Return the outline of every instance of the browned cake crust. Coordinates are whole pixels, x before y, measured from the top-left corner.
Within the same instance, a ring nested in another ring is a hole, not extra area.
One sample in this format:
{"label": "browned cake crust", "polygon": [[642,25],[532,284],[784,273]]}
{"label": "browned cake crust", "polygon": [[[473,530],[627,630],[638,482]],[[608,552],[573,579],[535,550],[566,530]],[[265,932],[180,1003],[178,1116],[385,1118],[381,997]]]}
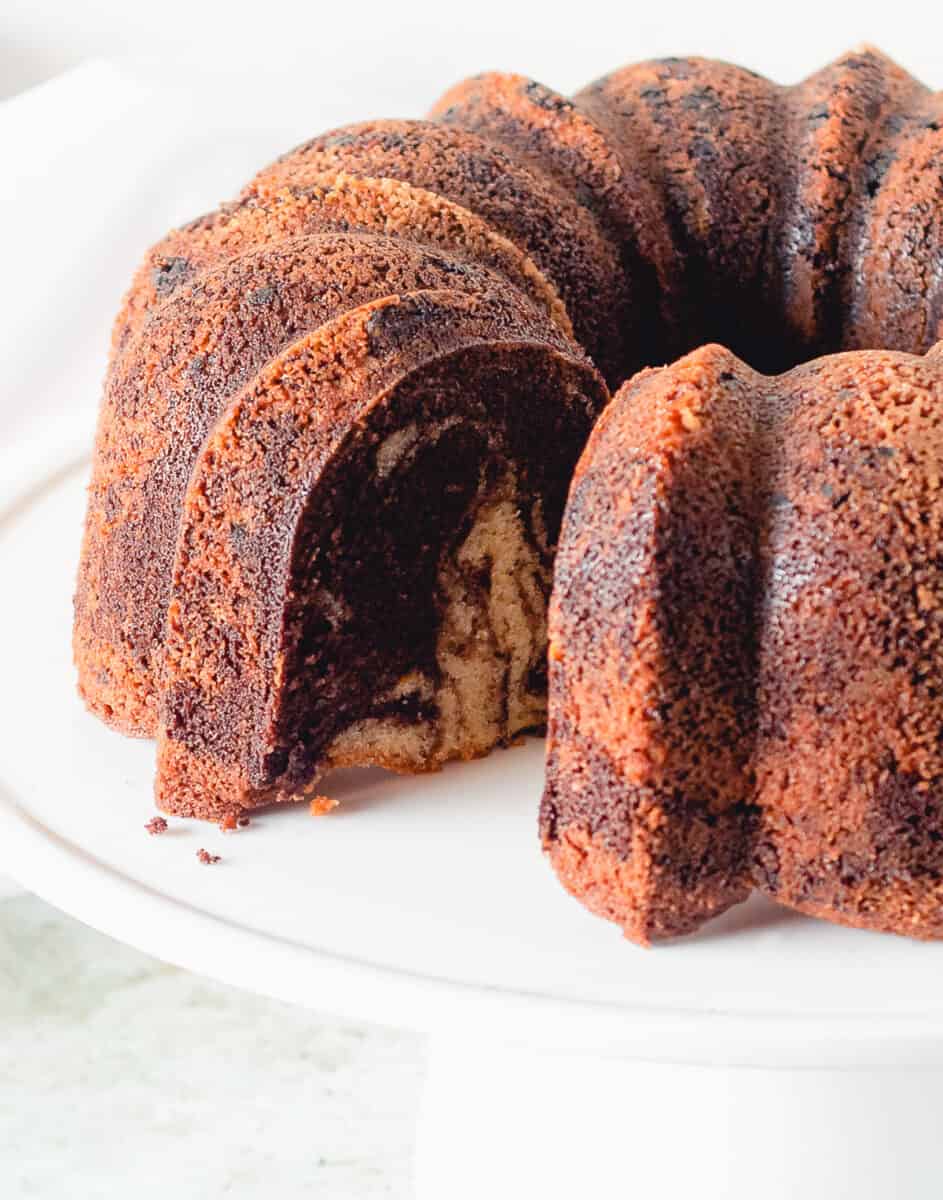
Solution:
{"label": "browned cake crust", "polygon": [[661,202],[650,210],[649,220],[670,235],[680,270],[670,304],[669,325],[679,331],[679,350],[710,340],[725,343],[759,369],[778,371],[811,356],[852,347],[889,347],[924,353],[943,335],[940,273],[936,269],[943,251],[939,181],[943,164],[942,101],[875,49],[863,46],[793,88],[780,88],[740,68],[700,59],[670,59],[624,67],[577,94],[574,102],[605,131],[626,169],[649,177]]}
{"label": "browned cake crust", "polygon": [[[866,47],[846,54],[785,94],[786,143],[793,148],[794,166],[785,176],[774,240],[781,258],[785,324],[797,358],[842,347],[891,345],[890,326],[865,338],[853,311],[860,307],[862,237],[872,203],[889,182],[884,175],[902,128],[902,114],[919,110],[928,95],[928,90],[879,52]],[[901,349],[924,350],[934,338],[898,345]],[[921,310],[922,297],[914,294],[909,305]]]}
{"label": "browned cake crust", "polygon": [[671,238],[676,265],[670,307],[671,348],[684,350],[711,338],[748,351],[752,361],[764,363],[781,353],[781,331],[777,327],[777,263],[767,233],[776,214],[779,187],[792,166],[782,135],[781,89],[743,69],[703,59],[670,59],[628,66],[600,80],[575,96],[576,103],[606,127],[623,162],[637,161],[636,171],[647,173],[661,202],[648,219]]}
{"label": "browned cake crust", "polygon": [[556,290],[525,253],[478,216],[440,195],[391,179],[346,176],[342,173],[311,179],[307,187],[285,187],[262,199],[254,197],[225,205],[168,235],[147,253],[114,325],[113,350],[119,354],[141,326],[152,308],[209,268],[251,251],[289,239],[321,232],[371,232],[442,250],[450,255],[496,269],[524,291],[563,328],[572,334],[570,320]]}
{"label": "browned cake crust", "polygon": [[753,630],[759,501],[754,463],[755,419],[748,368],[735,377],[731,354],[709,347],[664,370],[644,372],[622,389],[595,428],[574,478],[557,560],[550,624],[550,707],[547,782],[541,813],[542,838],[565,884],[597,912],[619,921],[634,940],[687,932],[707,917],[744,898],[748,891],[745,843],[752,792],[748,775],[755,722]]}
{"label": "browned cake crust", "polygon": [[471,132],[424,121],[377,121],[347,127],[317,137],[274,163],[254,179],[244,194],[263,197],[286,184],[298,186],[327,171],[395,178],[441,195],[474,212],[526,252],[554,284],[567,307],[577,338],[612,384],[619,377],[623,356],[618,311],[624,288],[617,251],[588,211],[567,190],[502,149]]}
{"label": "browned cake crust", "polygon": [[887,351],[847,354],[810,364],[786,377],[780,395],[773,384],[778,445],[768,482],[771,498],[764,541],[761,642],[757,687],[756,799],[760,809],[753,855],[755,884],[782,903],[843,923],[924,937],[943,937],[943,654],[943,575],[940,491],[943,456],[943,344],[924,359]]}
{"label": "browned cake crust", "polygon": [[518,75],[489,73],[464,81],[442,96],[429,115],[448,125],[472,130],[505,148],[518,159],[546,173],[592,211],[623,261],[624,287],[617,315],[624,333],[622,351],[630,362],[659,361],[671,352],[662,342],[664,325],[671,315],[660,299],[671,292],[677,257],[669,235],[650,216],[658,208],[658,195],[650,178],[644,172],[628,172],[603,132],[575,103],[536,81]]}
{"label": "browned cake crust", "polygon": [[759,375],[721,348],[709,345],[663,370],[645,372],[622,389],[597,426],[575,475],[562,533],[550,617],[550,749],[541,818],[542,840],[567,888],[638,941],[689,931],[758,887],[780,902],[843,923],[926,937],[943,936],[943,749],[943,668],[937,651],[943,629],[939,496],[943,427],[943,346],[924,358],[892,352],[847,353],[815,361],[774,379]]}

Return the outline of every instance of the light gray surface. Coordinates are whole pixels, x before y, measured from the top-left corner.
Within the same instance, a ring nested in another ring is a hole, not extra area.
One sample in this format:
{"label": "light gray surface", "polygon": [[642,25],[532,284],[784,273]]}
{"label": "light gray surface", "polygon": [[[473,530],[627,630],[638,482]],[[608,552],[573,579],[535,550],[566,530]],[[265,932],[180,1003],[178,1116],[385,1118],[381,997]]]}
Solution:
{"label": "light gray surface", "polygon": [[409,1197],[414,1126],[424,1068],[424,1042],[416,1035],[351,1025],[227,988],[162,964],[106,938],[30,896],[23,894],[0,899],[0,1195],[5,1200],[80,1200],[132,1195],[136,1200],[212,1200],[216,1197],[314,1197],[340,1200]]}

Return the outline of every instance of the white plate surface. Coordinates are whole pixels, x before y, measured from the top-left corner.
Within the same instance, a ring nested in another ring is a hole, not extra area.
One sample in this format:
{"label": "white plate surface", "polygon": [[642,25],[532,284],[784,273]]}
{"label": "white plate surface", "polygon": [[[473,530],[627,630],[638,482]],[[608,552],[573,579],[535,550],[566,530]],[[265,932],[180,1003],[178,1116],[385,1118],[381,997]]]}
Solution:
{"label": "white plate surface", "polygon": [[[0,671],[0,869],[89,924],[171,962],[304,1005],[385,1022],[519,1039],[564,1050],[608,1052],[661,1060],[812,1065],[943,1063],[943,947],[831,927],[752,901],[697,936],[650,951],[637,949],[566,896],[539,852],[534,823],[543,773],[540,742],[427,778],[403,779],[372,771],[338,773],[325,788],[343,802],[330,816],[314,820],[303,806],[259,815],[245,831],[227,835],[200,823],[174,821],[163,837],[148,837],[143,828],[152,810],[153,746],[110,733],[84,711],[74,692],[70,652],[71,598],[88,467],[82,462],[48,475],[0,521]],[[201,846],[223,857],[210,868],[195,859]]]}

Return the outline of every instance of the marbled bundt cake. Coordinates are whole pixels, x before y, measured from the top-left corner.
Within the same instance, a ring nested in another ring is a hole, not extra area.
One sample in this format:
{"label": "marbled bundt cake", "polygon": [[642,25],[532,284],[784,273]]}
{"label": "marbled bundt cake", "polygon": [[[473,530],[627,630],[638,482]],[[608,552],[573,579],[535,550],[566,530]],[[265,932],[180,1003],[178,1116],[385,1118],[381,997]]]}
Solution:
{"label": "marbled bundt cake", "polygon": [[759,375],[721,347],[706,346],[667,368],[644,371],[621,390],[597,425],[576,473],[561,535],[550,619],[550,744],[541,822],[544,844],[566,888],[640,942],[689,931],[757,889],[790,906],[843,923],[928,937],[943,937],[943,503],[943,343],[924,358],[887,350],[850,352],[818,359],[775,378]]}
{"label": "marbled bundt cake", "polygon": [[923,353],[938,337],[943,311],[940,100],[875,51],[857,50],[797,87],[783,88],[728,65],[681,58],[624,68],[568,100],[520,76],[483,75],[451,91],[424,121],[375,121],[319,136],[261,171],[237,200],[169,235],[147,255],[117,319],[99,426],[76,600],[75,649],[81,691],[91,710],[124,732],[160,736],[159,802],[168,811],[211,817],[304,792],[330,764],[372,762],[415,771],[487,748],[543,721],[545,613],[556,537],[570,473],[611,387],[708,339],[722,339],[758,369],[781,370],[817,352],[876,345]]}

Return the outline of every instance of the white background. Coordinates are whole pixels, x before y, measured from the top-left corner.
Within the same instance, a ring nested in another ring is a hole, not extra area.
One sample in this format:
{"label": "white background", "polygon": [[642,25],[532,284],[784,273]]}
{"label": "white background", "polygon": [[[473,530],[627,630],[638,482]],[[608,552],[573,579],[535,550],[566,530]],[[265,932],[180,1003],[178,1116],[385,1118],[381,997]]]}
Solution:
{"label": "white background", "polygon": [[216,4],[190,0],[136,3],[131,0],[5,0],[0,8],[0,95],[7,95],[90,57],[148,54],[168,65],[186,64],[196,74],[224,64],[243,75],[251,88],[253,73],[302,72],[308,81],[312,119],[320,102],[334,101],[333,90],[355,88],[360,116],[412,115],[446,83],[466,73],[499,67],[531,74],[564,91],[619,63],[663,54],[703,54],[726,58],[789,82],[863,40],[875,43],[918,75],[932,79],[942,71],[939,6],[912,0],[860,0],[856,3],[796,0],[778,3],[647,0],[621,3],[484,0],[353,2],[346,0],[257,0]]}

